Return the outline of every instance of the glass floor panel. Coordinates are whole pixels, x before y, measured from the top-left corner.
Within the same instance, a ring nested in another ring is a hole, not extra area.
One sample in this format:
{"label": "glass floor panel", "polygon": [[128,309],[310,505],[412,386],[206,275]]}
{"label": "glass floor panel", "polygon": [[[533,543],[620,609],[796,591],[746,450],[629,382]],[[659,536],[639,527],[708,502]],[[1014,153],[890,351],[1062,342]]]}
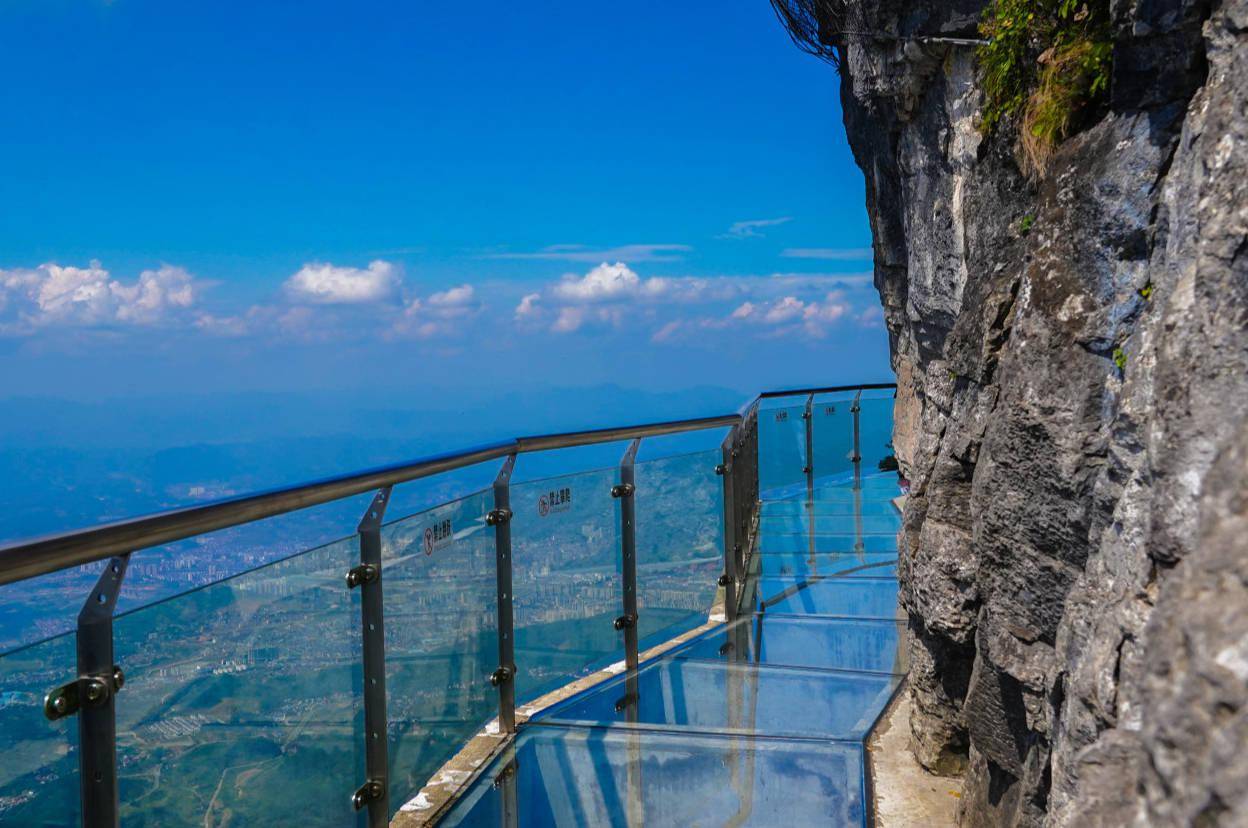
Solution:
{"label": "glass floor panel", "polygon": [[442,820],[443,825],[578,826],[865,825],[863,742],[899,687],[908,666],[905,623],[898,620],[896,535],[901,518],[891,499],[901,493],[896,474],[865,475],[857,491],[849,475],[818,480],[811,501],[801,485],[778,487],[763,496],[758,565],[745,586],[759,612],[701,635],[628,675],[623,673],[537,714],[504,752],[492,761]]}
{"label": "glass floor panel", "polygon": [[745,737],[677,735],[627,730],[535,726],[524,729],[514,744],[500,755],[440,823],[451,826],[701,826],[747,825],[762,826],[864,825],[863,749],[858,743],[774,740]]}
{"label": "glass floor panel", "polygon": [[[855,512],[855,505],[852,498],[846,501],[832,500],[824,500],[808,501],[804,497],[795,499],[766,501],[762,505],[761,514],[764,519],[779,516],[816,514],[817,515],[854,516]],[[867,500],[858,505],[862,516],[895,516],[900,518],[900,514],[891,500]]]}
{"label": "glass floor panel", "polygon": [[852,552],[856,550],[856,544],[861,544],[862,551],[873,552],[892,551],[895,556],[897,547],[895,533],[876,535],[837,534],[831,535],[813,535],[802,533],[782,534],[769,533],[760,535],[759,548],[761,553],[799,553],[804,552],[823,553]]}
{"label": "glass floor panel", "polygon": [[908,668],[908,649],[906,644],[904,623],[886,620],[866,619],[810,618],[788,615],[765,615],[740,619],[732,624],[699,637],[673,656],[703,659],[728,659],[798,667],[903,674]]}
{"label": "glass floor panel", "polygon": [[664,659],[639,669],[635,684],[635,701],[629,695],[629,682],[624,675],[548,709],[536,718],[541,721],[609,726],[649,725],[776,736],[862,740],[893,694],[902,677],[891,675],[823,671],[720,661]]}
{"label": "glass floor panel", "polygon": [[758,598],[768,616],[775,614],[821,615],[894,619],[902,617],[898,603],[898,585],[896,579],[882,578],[819,578],[811,579],[789,578],[762,578],[759,582]]}
{"label": "glass floor panel", "polygon": [[852,552],[816,554],[812,556],[806,552],[794,553],[777,553],[761,555],[759,559],[762,576],[804,576],[815,575],[845,577],[865,576],[870,577],[896,577],[897,552],[893,551],[856,553]]}
{"label": "glass floor panel", "polygon": [[871,515],[867,516],[843,515],[799,515],[764,515],[760,521],[760,531],[765,534],[813,533],[818,534],[853,534],[860,532],[867,534],[882,534],[895,535],[901,527],[901,515]]}

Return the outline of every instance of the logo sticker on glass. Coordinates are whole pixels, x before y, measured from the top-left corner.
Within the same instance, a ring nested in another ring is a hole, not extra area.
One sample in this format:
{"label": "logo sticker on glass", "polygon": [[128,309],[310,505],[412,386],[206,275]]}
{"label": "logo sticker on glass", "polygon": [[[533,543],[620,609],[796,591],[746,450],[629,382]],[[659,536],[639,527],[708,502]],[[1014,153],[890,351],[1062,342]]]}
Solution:
{"label": "logo sticker on glass", "polygon": [[572,500],[572,493],[569,487],[553,490],[541,495],[538,500],[538,516],[545,517],[550,514],[565,511],[570,508]]}
{"label": "logo sticker on glass", "polygon": [[430,556],[435,552],[449,546],[454,540],[454,533],[451,520],[447,518],[425,528],[423,542],[425,555]]}

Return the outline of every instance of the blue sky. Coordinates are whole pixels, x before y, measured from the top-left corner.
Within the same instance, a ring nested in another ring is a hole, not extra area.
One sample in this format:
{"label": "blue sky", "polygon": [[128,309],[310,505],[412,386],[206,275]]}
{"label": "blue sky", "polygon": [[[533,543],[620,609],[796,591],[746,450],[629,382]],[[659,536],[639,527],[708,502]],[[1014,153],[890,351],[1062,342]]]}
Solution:
{"label": "blue sky", "polygon": [[280,3],[10,0],[0,6],[0,106],[6,125],[0,132],[0,394],[98,398],[191,391],[353,391],[382,384],[439,393],[482,387],[620,385],[668,390],[708,383],[738,389],[887,378],[887,342],[874,293],[862,180],[843,137],[835,71],[793,48],[766,0],[598,3]]}

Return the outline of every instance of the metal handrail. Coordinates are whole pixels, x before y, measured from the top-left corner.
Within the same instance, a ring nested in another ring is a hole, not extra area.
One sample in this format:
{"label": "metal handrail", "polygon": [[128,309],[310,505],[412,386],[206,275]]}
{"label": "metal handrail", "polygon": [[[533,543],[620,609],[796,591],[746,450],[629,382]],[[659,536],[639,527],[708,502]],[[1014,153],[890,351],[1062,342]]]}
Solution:
{"label": "metal handrail", "polygon": [[815,394],[846,392],[853,391],[897,389],[896,383],[877,383],[869,384],[805,388],[765,391],[759,394],[758,399]]}
{"label": "metal handrail", "polygon": [[[156,513],[0,545],[0,586],[128,553],[275,516],[515,454],[533,452],[734,426],[742,422],[742,412],[721,415],[611,428],[522,437],[313,481]],[[764,398],[790,395],[864,389],[895,388],[895,383],[763,392],[742,409],[746,412]]]}

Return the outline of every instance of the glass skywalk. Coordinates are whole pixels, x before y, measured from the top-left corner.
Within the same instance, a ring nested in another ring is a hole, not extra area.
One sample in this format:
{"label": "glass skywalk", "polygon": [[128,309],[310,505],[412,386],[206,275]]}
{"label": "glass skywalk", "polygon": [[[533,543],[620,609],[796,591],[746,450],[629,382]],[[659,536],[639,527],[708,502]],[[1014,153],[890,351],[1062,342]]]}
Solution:
{"label": "glass skywalk", "polygon": [[[622,674],[541,711],[523,728],[514,745],[486,767],[441,823],[455,826],[692,825],[865,825],[869,806],[863,764],[865,739],[898,688],[907,668],[904,629],[897,607],[895,534],[900,515],[889,499],[901,493],[894,473],[817,486],[795,496],[787,485],[762,503],[758,552],[745,583],[748,612],[640,666],[635,675]],[[826,525],[847,550],[827,554],[820,531]],[[866,523],[880,531],[868,550],[860,527]]]}
{"label": "glass skywalk", "polygon": [[[892,386],[762,393],[742,411],[685,420],[516,438],[297,485],[0,546],[0,587],[89,566],[96,585],[81,595],[77,629],[0,653],[0,824],[59,826],[258,824],[414,828],[426,825],[864,825],[871,804],[864,774],[865,740],[906,674],[905,628],[897,607],[898,476],[890,442]],[[274,520],[318,507],[335,507],[322,543],[289,551],[280,530],[270,540],[288,556],[220,577],[201,587],[116,611],[122,589],[140,590],[151,548],[248,526],[265,543]],[[410,501],[407,483],[456,471],[467,475],[438,498]],[[613,465],[568,455],[582,449],[621,458]]]}

